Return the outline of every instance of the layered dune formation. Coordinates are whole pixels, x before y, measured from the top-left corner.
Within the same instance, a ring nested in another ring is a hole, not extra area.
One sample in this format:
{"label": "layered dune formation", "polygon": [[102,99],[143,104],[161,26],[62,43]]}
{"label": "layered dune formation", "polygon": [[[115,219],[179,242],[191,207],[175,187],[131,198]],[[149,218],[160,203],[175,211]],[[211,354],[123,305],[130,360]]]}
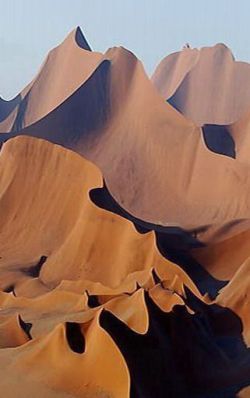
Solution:
{"label": "layered dune formation", "polygon": [[250,268],[249,256],[250,220],[250,165],[248,159],[250,96],[250,65],[234,61],[231,51],[223,45],[198,50],[188,48],[167,57],[161,62],[150,80],[144,70],[142,63],[127,49],[115,47],[103,54],[92,51],[78,27],[57,47],[49,53],[35,78],[11,101],[0,100],[0,136],[2,144],[0,158],[0,382],[1,396],[11,398],[71,398],[155,398],[176,397],[191,398],[248,397],[250,381]]}

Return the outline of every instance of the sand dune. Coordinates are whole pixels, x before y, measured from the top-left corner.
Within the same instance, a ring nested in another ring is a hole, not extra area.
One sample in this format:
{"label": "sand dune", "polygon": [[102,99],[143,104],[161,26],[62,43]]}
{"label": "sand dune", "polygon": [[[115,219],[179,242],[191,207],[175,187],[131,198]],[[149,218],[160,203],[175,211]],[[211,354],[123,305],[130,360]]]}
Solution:
{"label": "sand dune", "polygon": [[250,94],[248,88],[250,81],[250,67],[248,63],[235,61],[230,49],[220,42],[213,47],[205,47],[198,50],[196,49],[187,48],[178,53],[172,54],[163,59],[156,69],[152,77],[152,81],[166,101],[167,100],[177,109],[188,118],[194,121],[197,125],[212,124],[226,125],[235,122],[249,110],[250,102]]}
{"label": "sand dune", "polygon": [[[26,137],[18,137],[5,144],[1,152],[0,163],[2,179],[0,197],[1,206],[4,210],[1,220],[1,259],[0,278],[3,290],[7,287],[6,283],[15,287],[16,279],[18,284],[38,276],[42,283],[55,288],[63,279],[91,281],[113,288],[117,287],[132,273],[141,277],[140,271],[150,271],[151,268],[168,267],[169,276],[178,274],[192,290],[196,288],[179,267],[164,259],[157,251],[153,232],[142,234],[138,233],[130,221],[99,208],[89,198],[89,192],[93,189],[102,186],[102,175],[96,167],[84,159],[71,152],[42,140],[38,140]],[[43,255],[46,259],[40,270],[35,268],[37,263]],[[6,183],[6,172],[9,178]]]}
{"label": "sand dune", "polygon": [[[150,81],[140,61],[129,51],[121,47],[111,48],[103,54],[92,51],[78,27],[63,42],[49,53],[35,78],[11,101],[0,100],[0,136],[3,144],[0,153],[0,366],[0,390],[3,397],[94,398],[158,398],[175,397],[192,398],[247,397],[250,380],[249,263],[248,255],[250,175],[248,156],[248,119],[250,99],[247,87],[249,65],[234,61],[231,52],[223,45],[198,50],[186,48],[165,58],[161,63]],[[212,133],[218,136],[213,147]]]}
{"label": "sand dune", "polygon": [[15,108],[12,113],[14,123],[7,130],[4,124],[0,125],[1,132],[4,132],[32,124],[46,115],[58,106],[76,90],[77,90],[84,80],[86,80],[93,69],[101,58],[101,54],[91,52],[90,48],[79,28],[71,32],[61,45],[51,50],[44,62],[38,74],[33,80],[20,94],[22,101],[18,108],[17,112]]}
{"label": "sand dune", "polygon": [[[72,149],[98,165],[103,173],[108,190],[120,205],[134,217],[156,225],[168,227],[175,226],[191,232],[202,242],[210,242],[222,240],[249,228],[247,204],[249,193],[248,185],[249,173],[248,166],[224,156],[219,156],[208,149],[205,145],[201,130],[185,118],[162,100],[148,79],[141,64],[132,53],[122,48],[112,48],[103,55],[87,52],[95,64],[98,56],[98,62],[89,78],[89,62],[87,67],[86,79],[78,89],[59,106],[38,121],[27,126],[29,118],[29,103],[36,108],[34,101],[27,99],[27,110],[15,124],[16,128],[21,127],[20,131],[1,134],[4,140],[16,135],[23,134],[46,139]],[[139,96],[138,92],[143,92],[144,96]],[[126,151],[123,149],[126,140]],[[37,109],[42,110],[40,104]],[[222,199],[224,204],[221,210]]]}

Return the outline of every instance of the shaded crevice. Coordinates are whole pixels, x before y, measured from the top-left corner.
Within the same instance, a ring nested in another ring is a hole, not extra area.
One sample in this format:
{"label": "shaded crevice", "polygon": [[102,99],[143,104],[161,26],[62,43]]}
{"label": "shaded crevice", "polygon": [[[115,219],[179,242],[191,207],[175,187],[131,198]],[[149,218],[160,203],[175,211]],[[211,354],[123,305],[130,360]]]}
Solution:
{"label": "shaded crevice", "polygon": [[82,334],[80,325],[77,323],[71,322],[67,322],[65,328],[66,326],[66,335],[67,341],[72,351],[76,353],[80,354],[84,353],[85,349],[85,340],[83,334]]}
{"label": "shaded crevice", "polygon": [[22,329],[26,334],[31,341],[32,337],[30,333],[31,327],[32,329],[32,324],[30,323],[24,322],[20,315],[18,315],[18,317],[19,323]]}
{"label": "shaded crevice", "polygon": [[75,40],[78,46],[83,49],[90,51],[91,51],[91,48],[88,43],[83,33],[80,28],[81,27],[77,27],[75,34]]}
{"label": "shaded crevice", "polygon": [[229,281],[221,281],[215,278],[206,271],[190,254],[189,250],[185,250],[173,248],[169,242],[167,237],[162,234],[156,233],[156,241],[158,249],[162,256],[176,264],[180,266],[187,274],[192,280],[199,289],[202,294],[208,293],[211,299],[214,299],[217,295],[219,290],[225,286]]}
{"label": "shaded crevice", "polygon": [[11,113],[15,108],[21,101],[21,96],[19,93],[17,96],[9,101],[3,100],[5,99],[0,98],[0,122],[4,121]]}
{"label": "shaded crevice", "polygon": [[29,96],[29,91],[19,104],[17,114],[11,129],[11,133],[15,131],[16,132],[17,132],[21,131],[24,125],[24,121],[26,109],[27,109]]}
{"label": "shaded crevice", "polygon": [[[215,153],[233,158],[237,158],[236,157],[235,143],[226,125],[205,124],[201,127],[204,140],[206,145],[208,149]],[[181,84],[180,86],[176,91],[172,97],[166,101],[179,112],[185,116],[185,112],[183,112],[184,102],[184,98],[182,92],[183,88]],[[187,78],[184,83],[187,84],[188,80]]]}
{"label": "shaded crevice", "polygon": [[[122,353],[130,370],[131,382],[131,398],[163,398],[167,397],[178,398],[213,398],[226,397],[235,398],[238,391],[249,384],[250,360],[250,351],[246,346],[242,338],[242,324],[239,318],[230,310],[215,305],[210,308],[203,303],[204,308],[200,307],[197,314],[192,315],[188,313],[184,306],[176,305],[171,313],[163,313],[146,293],[145,298],[149,314],[149,329],[146,335],[139,335],[131,330],[111,313],[103,311],[100,318],[101,325],[111,336]],[[235,351],[233,357],[231,350],[232,344],[228,344],[227,330],[220,325],[220,317],[221,311],[226,312],[227,321],[235,325],[234,341]]]}
{"label": "shaded crevice", "polygon": [[38,263],[35,265],[28,268],[23,268],[22,271],[24,273],[28,276],[35,278],[39,277],[42,266],[43,266],[47,259],[47,256],[41,256],[41,257]]}
{"label": "shaded crevice", "polygon": [[14,294],[14,285],[12,284],[8,286],[3,290],[5,293],[9,293],[13,292]]}
{"label": "shaded crevice", "polygon": [[127,219],[132,222],[139,233],[146,233],[150,231],[154,231],[156,238],[156,244],[159,251],[163,257],[179,265],[190,277],[198,287],[202,294],[209,293],[210,297],[215,298],[219,290],[227,284],[227,282],[217,280],[210,275],[197,261],[193,259],[190,253],[190,250],[195,248],[204,247],[205,245],[198,240],[195,236],[206,230],[206,227],[202,227],[198,230],[192,231],[192,233],[177,227],[164,227],[142,221],[134,217],[124,210],[115,200],[109,192],[104,182],[103,188],[90,189],[89,196],[92,202],[97,206]]}
{"label": "shaded crevice", "polygon": [[91,308],[99,307],[100,305],[100,301],[99,303],[98,296],[96,295],[90,295],[87,290],[86,293],[88,297],[88,306]]}
{"label": "shaded crevice", "polygon": [[[189,288],[185,286],[185,297],[183,299],[187,305],[191,307],[195,311],[196,315],[203,314],[205,318],[209,319],[211,330],[213,330],[214,336],[223,335],[228,335],[237,336],[242,334],[243,330],[243,325],[241,319],[229,309],[225,307],[221,307],[216,304],[210,304],[208,305],[199,299]],[[208,322],[206,324],[206,329],[209,330]],[[245,344],[242,346],[245,347]]]}
{"label": "shaded crevice", "polygon": [[162,284],[162,282],[160,278],[158,276],[154,268],[152,271],[152,274],[155,285],[160,284]]}
{"label": "shaded crevice", "polygon": [[127,219],[133,223],[136,229],[140,233],[146,233],[152,231],[158,232],[166,235],[168,239],[170,245],[179,249],[185,248],[190,249],[204,246],[204,244],[202,243],[193,236],[193,234],[178,227],[166,227],[159,225],[143,221],[133,216],[121,207],[112,196],[108,190],[106,185],[104,181],[104,186],[101,188],[96,188],[89,191],[89,196],[92,202],[97,206],[101,208],[119,215],[120,216]]}
{"label": "shaded crevice", "polygon": [[168,99],[165,101],[168,103],[175,109],[180,113],[183,114],[181,107],[178,104],[178,100],[176,100],[176,94],[172,94],[174,95],[172,96]]}
{"label": "shaded crevice", "polygon": [[218,154],[224,155],[232,158],[236,158],[235,143],[231,135],[226,126],[221,125],[205,124],[202,128],[203,135],[205,143],[208,149]]}

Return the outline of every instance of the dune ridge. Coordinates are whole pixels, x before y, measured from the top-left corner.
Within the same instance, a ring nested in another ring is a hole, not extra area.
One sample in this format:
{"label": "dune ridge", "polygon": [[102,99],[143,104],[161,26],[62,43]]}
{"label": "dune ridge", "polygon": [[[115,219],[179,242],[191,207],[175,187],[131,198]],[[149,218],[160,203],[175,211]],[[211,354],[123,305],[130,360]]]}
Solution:
{"label": "dune ridge", "polygon": [[188,118],[192,120],[199,126],[206,124],[212,124],[225,125],[234,123],[239,119],[248,111],[250,103],[250,96],[248,88],[250,77],[250,68],[248,63],[236,61],[230,49],[224,43],[219,43],[212,47],[204,47],[200,49],[187,48],[174,54],[169,55],[160,62],[152,76],[152,81],[166,101],[167,100],[177,109]]}
{"label": "dune ridge", "polygon": [[[123,208],[134,217],[165,227],[176,226],[195,234],[200,241],[205,243],[219,241],[248,229],[249,210],[247,206],[249,191],[248,187],[249,171],[247,164],[242,164],[237,158],[233,161],[227,157],[219,156],[208,149],[204,142],[201,129],[163,101],[148,79],[141,64],[133,54],[122,48],[112,48],[102,55],[80,49],[82,62],[85,66],[79,69],[85,77],[78,89],[55,108],[51,104],[51,111],[37,121],[36,109],[40,110],[52,103],[45,99],[41,93],[39,103],[33,98],[32,89],[24,105],[18,106],[21,110],[12,130],[1,135],[2,141],[21,134],[43,138],[71,149],[97,164],[101,170],[110,193]],[[68,43],[72,44],[72,34],[56,50],[60,53]],[[123,142],[126,141],[127,150],[125,152]],[[123,120],[126,120],[126,129],[123,128]],[[225,204],[221,210],[222,197]],[[115,170],[121,170],[119,177]],[[197,216],[197,222],[193,216],[194,212]],[[111,158],[113,168],[109,166]],[[144,91],[144,96],[137,95]],[[213,191],[208,187],[213,184]],[[43,76],[43,68],[39,75]],[[171,195],[166,195],[171,190]],[[86,73],[82,72],[86,67]]]}

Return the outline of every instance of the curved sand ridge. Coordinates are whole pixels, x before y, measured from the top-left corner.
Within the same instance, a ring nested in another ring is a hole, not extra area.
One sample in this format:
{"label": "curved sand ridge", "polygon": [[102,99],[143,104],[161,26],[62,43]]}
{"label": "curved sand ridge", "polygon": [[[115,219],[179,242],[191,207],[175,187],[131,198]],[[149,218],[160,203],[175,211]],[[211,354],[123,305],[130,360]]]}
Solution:
{"label": "curved sand ridge", "polygon": [[[214,153],[206,147],[200,129],[181,115],[162,100],[148,79],[141,64],[133,54],[122,48],[112,48],[102,55],[80,49],[83,66],[86,58],[86,73],[81,72],[86,78],[78,89],[59,106],[37,122],[36,108],[38,113],[51,102],[42,96],[38,107],[32,95],[28,98],[24,113],[20,112],[20,118],[15,123],[16,128],[20,127],[21,131],[2,134],[2,138],[6,139],[19,134],[30,135],[46,139],[72,149],[97,164],[102,171],[108,188],[114,198],[131,215],[151,223],[167,227],[176,226],[194,233],[201,242],[213,242],[225,239],[248,228],[249,213],[247,204],[249,195],[248,185],[249,175],[248,165]],[[61,46],[65,45],[70,36]]]}
{"label": "curved sand ridge", "polygon": [[141,271],[148,271],[152,268],[165,268],[168,263],[170,277],[177,274],[196,292],[195,287],[182,270],[163,258],[156,249],[153,232],[142,234],[138,233],[130,221],[99,208],[89,198],[89,191],[102,186],[102,176],[95,166],[71,152],[42,140],[38,140],[25,137],[17,137],[4,145],[0,155],[1,181],[0,203],[3,210],[1,221],[1,263],[0,278],[3,289],[16,284],[30,278],[28,269],[36,264],[41,256],[48,257],[39,274],[39,279],[46,285],[56,287],[63,279],[91,281],[113,288],[119,286],[127,276],[135,275],[135,281],[140,282]]}
{"label": "curved sand ridge", "polygon": [[[104,324],[99,322],[100,310],[104,309],[132,331],[133,337],[146,335],[150,345],[150,336],[153,332],[155,340],[161,339],[157,334],[163,326],[160,322],[156,330],[151,331],[149,320],[154,319],[156,308],[175,319],[171,327],[175,335],[179,329],[178,322],[184,322],[182,328],[191,330],[184,339],[191,343],[196,325],[196,306],[185,292],[184,284],[209,308],[214,305],[201,296],[188,276],[176,265],[160,256],[155,246],[152,232],[140,235],[131,222],[95,206],[89,198],[89,192],[102,184],[102,176],[95,166],[72,152],[42,140],[26,137],[16,137],[3,146],[0,157],[1,183],[1,206],[4,210],[1,222],[1,288],[10,291],[0,293],[1,318],[0,323],[1,340],[4,348],[0,353],[0,361],[4,369],[0,383],[3,392],[8,392],[11,378],[18,381],[12,385],[13,398],[19,389],[21,396],[32,396],[33,389],[38,389],[38,394],[53,397],[63,393],[78,397],[112,395],[116,397],[130,396],[131,383],[138,385],[141,372],[137,369],[128,371],[129,358],[134,358],[118,349],[121,343],[112,332],[112,320],[107,319],[107,312],[101,314]],[[207,379],[206,373],[198,376],[214,389],[223,388],[229,383],[224,380],[219,383],[221,370],[228,367],[222,359],[218,359],[217,372]],[[237,362],[230,381],[240,383],[246,377],[241,364]],[[216,330],[227,337],[212,307],[212,319],[216,318]],[[170,377],[184,377],[186,371],[178,367]],[[39,270],[35,266],[42,255],[48,257]],[[179,314],[171,312],[176,305],[186,309]],[[185,395],[190,388],[182,382],[179,387]],[[195,356],[205,358],[204,349],[198,349]],[[46,370],[50,367],[56,370],[56,374],[47,375]],[[209,336],[201,344],[211,344],[213,336]],[[113,382],[110,375],[117,371],[117,383]],[[171,344],[177,349],[179,342],[174,340]],[[196,385],[196,376],[192,376],[192,386]],[[149,387],[146,383],[143,389],[145,395]],[[163,397],[163,391],[157,391],[158,396]],[[92,297],[97,297],[93,308]],[[202,332],[197,339],[203,341]],[[200,383],[195,387],[202,391]],[[166,340],[171,338],[167,331]],[[161,340],[158,350],[162,351]],[[199,321],[201,329],[204,321]],[[58,361],[63,366],[57,367]],[[86,373],[85,366],[90,369]]]}
{"label": "curved sand ridge", "polygon": [[219,43],[212,47],[205,47],[198,50],[196,49],[186,48],[178,53],[172,54],[163,59],[157,67],[152,77],[152,82],[164,98],[169,101],[172,105],[188,118],[194,121],[197,125],[212,124],[227,125],[236,121],[250,108],[250,93],[248,87],[250,83],[250,67],[248,63],[235,61],[230,49],[223,44]]}
{"label": "curved sand ridge", "polygon": [[37,75],[28,86],[23,89],[19,96],[21,100],[5,121],[1,121],[0,126],[0,132],[4,132],[20,128],[20,119],[25,115],[24,120],[22,120],[21,126],[31,124],[40,119],[50,112],[73,93],[89,75],[95,67],[101,57],[100,53],[92,53],[80,29],[77,28],[69,34],[62,44],[50,51],[39,71]]}
{"label": "curved sand ridge", "polygon": [[[0,153],[0,356],[1,369],[0,386],[3,395],[10,397],[68,397],[163,398],[167,396],[193,398],[232,396],[249,384],[250,364],[249,353],[250,335],[248,290],[249,286],[248,241],[248,161],[245,155],[235,159],[213,153],[205,145],[200,128],[180,114],[162,99],[145,74],[142,65],[133,54],[122,48],[112,48],[103,55],[92,51],[78,27],[62,44],[50,52],[38,74],[19,96],[8,104],[0,103],[2,141],[13,138],[4,144]],[[194,251],[196,257],[203,257],[205,267],[216,277],[231,280],[214,299],[200,293],[199,288],[204,285],[199,267],[192,270],[193,264],[185,261],[187,253],[170,239],[171,227],[182,227],[209,246]],[[192,71],[199,62],[200,51],[185,49],[180,57],[173,53],[168,69],[175,68],[174,76],[161,81],[161,86],[172,95],[185,79],[184,69]],[[227,128],[235,134],[248,123],[243,119]],[[243,152],[247,137],[237,140]],[[179,266],[166,258],[178,258]],[[190,277],[196,272],[197,287]],[[236,244],[243,241],[238,254]],[[104,191],[105,201],[97,195]],[[247,387],[240,394],[247,394]]]}

